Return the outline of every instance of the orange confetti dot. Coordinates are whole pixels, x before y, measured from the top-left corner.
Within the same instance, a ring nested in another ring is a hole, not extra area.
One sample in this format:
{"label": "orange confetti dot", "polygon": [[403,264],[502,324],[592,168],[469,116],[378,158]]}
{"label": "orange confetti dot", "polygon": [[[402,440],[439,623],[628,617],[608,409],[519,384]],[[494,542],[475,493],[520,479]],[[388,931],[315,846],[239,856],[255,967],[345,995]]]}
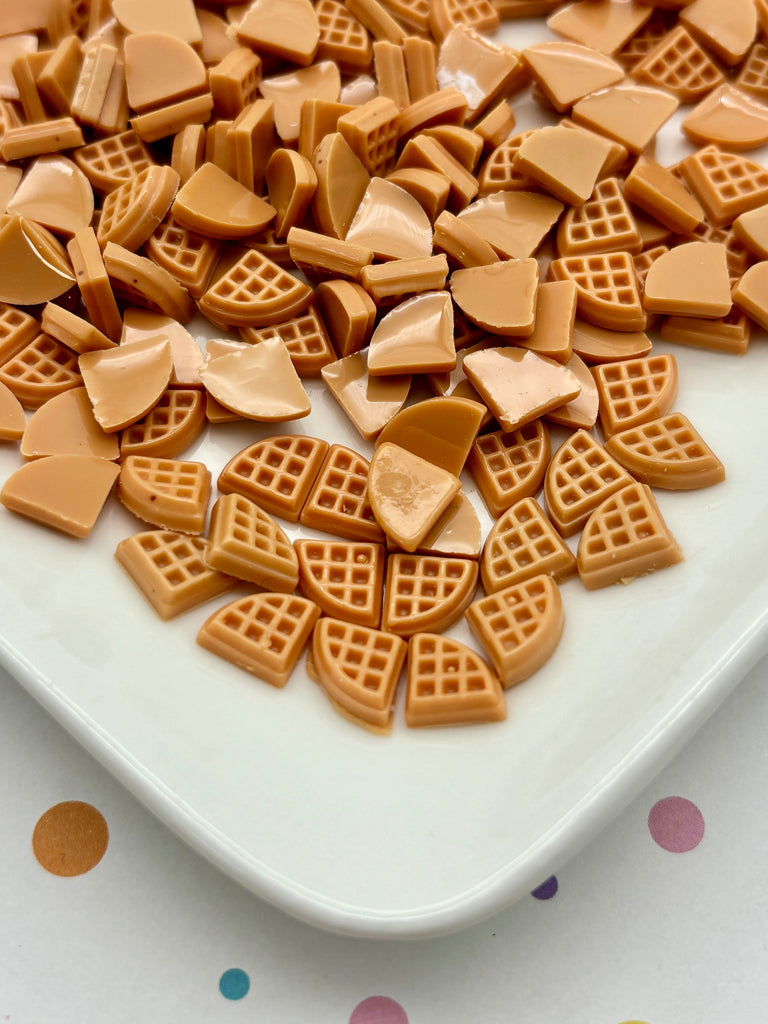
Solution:
{"label": "orange confetti dot", "polygon": [[109,835],[106,821],[101,813],[90,804],[78,801],[65,801],[50,808],[40,817],[33,832],[32,843],[34,855],[44,869],[57,876],[68,877],[83,874],[96,866],[106,851]]}

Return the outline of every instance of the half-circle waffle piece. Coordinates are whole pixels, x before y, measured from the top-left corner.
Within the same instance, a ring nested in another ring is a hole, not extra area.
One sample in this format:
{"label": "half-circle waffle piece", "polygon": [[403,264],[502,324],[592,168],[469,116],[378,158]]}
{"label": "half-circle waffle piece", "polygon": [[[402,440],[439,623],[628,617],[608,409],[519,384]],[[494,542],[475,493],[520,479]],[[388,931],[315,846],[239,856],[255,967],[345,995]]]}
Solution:
{"label": "half-circle waffle piece", "polygon": [[132,453],[170,458],[175,458],[188,448],[201,434],[206,424],[205,397],[199,389],[168,388],[151,411],[141,419],[123,430],[120,439],[120,451],[122,458]]}
{"label": "half-circle waffle piece", "polygon": [[407,637],[419,632],[441,633],[451,627],[462,615],[473,598],[478,578],[478,566],[474,560],[402,553],[390,554],[388,562],[382,625],[384,629],[401,636]]}
{"label": "half-circle waffle piece", "polygon": [[258,505],[241,495],[233,493],[219,497],[213,506],[209,531],[209,543],[205,559],[209,566],[270,590],[286,593],[292,592],[298,584],[299,574],[297,555],[289,539],[275,520]]}
{"label": "half-circle waffle piece", "polygon": [[680,490],[695,489],[710,486],[725,479],[725,470],[722,463],[683,414],[678,412],[672,413],[617,433],[606,441],[605,449],[640,482],[663,489]]}
{"label": "half-circle waffle piece", "polygon": [[146,241],[159,225],[168,211],[179,184],[179,175],[169,166],[150,165],[133,178],[107,194],[103,202],[97,229],[97,237],[102,249],[109,240],[134,251]]}
{"label": "half-circle waffle piece", "polygon": [[647,356],[598,365],[592,369],[599,393],[599,421],[606,438],[621,430],[638,425],[665,414],[672,406],[677,395],[678,383],[677,361],[672,354],[651,354]]}
{"label": "half-circle waffle piece", "polygon": [[257,249],[246,249],[238,259],[219,276],[215,270],[213,282],[199,299],[199,306],[204,315],[211,314],[214,321],[239,326],[263,327],[280,322],[303,311],[309,303],[312,295],[311,288],[279,266]]}
{"label": "half-circle waffle piece", "polygon": [[364,457],[343,445],[331,445],[316,480],[300,514],[300,520],[303,525],[349,539],[383,542],[385,535],[375,516],[368,497],[368,483],[369,463]]}
{"label": "half-circle waffle piece", "polygon": [[550,279],[559,280],[572,279],[576,285],[578,316],[600,327],[622,331],[643,331],[646,324],[646,314],[643,308],[635,269],[631,254],[625,250],[607,253],[597,253],[584,256],[567,256],[552,260],[549,269]]}
{"label": "half-circle waffle piece", "polygon": [[316,306],[312,304],[303,313],[279,323],[260,328],[250,327],[242,327],[239,332],[243,340],[256,345],[264,340],[277,338],[285,345],[297,374],[302,378],[319,376],[323,367],[335,361],[336,355]]}
{"label": "half-circle waffle piece", "polygon": [[163,528],[191,534],[203,533],[211,487],[211,473],[203,463],[129,454],[123,461],[118,486],[118,496],[128,510],[150,524]]}
{"label": "half-circle waffle piece", "polygon": [[384,546],[377,544],[338,540],[331,541],[300,539],[294,543],[299,565],[299,586],[304,595],[318,604],[324,614],[363,626],[378,627],[381,618],[385,557]]}
{"label": "half-circle waffle piece", "polygon": [[321,610],[310,601],[298,596],[279,593],[260,593],[235,600],[214,612],[201,627],[196,640],[199,645],[229,662],[278,688],[285,686],[307,642]]}
{"label": "half-circle waffle piece", "polygon": [[488,509],[493,516],[497,517],[521,498],[535,495],[542,483],[551,452],[549,430],[541,419],[536,419],[511,432],[497,431],[482,435],[476,439],[468,459],[468,468]]}
{"label": "half-circle waffle piece", "polygon": [[321,617],[313,631],[311,654],[314,673],[335,707],[345,716],[373,731],[390,733],[396,691],[407,652],[407,643],[397,636],[372,628],[328,617]]}
{"label": "half-circle waffle piece", "polygon": [[407,691],[405,717],[408,727],[415,727],[480,723],[500,721],[506,719],[506,706],[503,688],[497,675],[480,655],[468,646],[454,639],[430,633],[419,633],[409,640]]}
{"label": "half-circle waffle piece", "polygon": [[67,390],[82,386],[83,381],[78,368],[78,358],[76,353],[42,331],[24,346],[15,356],[0,366],[0,382],[6,385],[26,409],[37,409],[49,399]]}
{"label": "half-circle waffle piece", "polygon": [[134,131],[128,130],[87,144],[73,151],[73,159],[97,191],[107,193],[133,179],[155,162],[148,148]]}
{"label": "half-circle waffle piece", "polygon": [[199,297],[205,291],[219,255],[221,243],[215,239],[204,236],[181,226],[169,213],[146,241],[145,252],[150,259],[169,273],[194,297]]}
{"label": "half-circle waffle piece", "polygon": [[633,481],[604,500],[589,516],[579,540],[577,559],[579,575],[586,589],[597,589],[620,582],[629,582],[637,577],[674,564],[683,560],[682,551],[667,526],[649,487],[637,481]]}
{"label": "half-circle waffle piece", "polygon": [[549,575],[539,575],[516,585],[512,585],[472,603],[466,613],[468,623],[472,632],[489,658],[505,689],[517,684],[530,677],[549,660],[560,641],[564,625],[564,614],[559,587]]}
{"label": "half-circle waffle piece", "polygon": [[590,513],[606,498],[615,491],[633,481],[630,475],[586,430],[578,430],[573,433],[556,452],[550,461],[545,477],[544,494],[549,517],[562,537],[568,537],[578,532],[586,521]]}
{"label": "half-circle waffle piece", "polygon": [[295,435],[279,435],[252,443],[233,456],[220,473],[216,484],[222,493],[239,493],[257,503],[261,508],[290,522],[296,522],[329,448],[328,442],[314,437]]}
{"label": "half-circle waffle piece", "polygon": [[557,229],[557,248],[560,256],[577,256],[589,253],[602,253],[613,251],[639,252],[642,248],[642,238],[618,178],[608,177],[597,183],[591,196],[581,207],[570,207],[560,219]]}
{"label": "half-circle waffle piece", "polygon": [[204,555],[207,544],[206,539],[165,530],[150,530],[131,535],[118,543],[115,556],[162,620],[169,620],[233,588],[239,582],[232,577],[212,569],[205,564]]}
{"label": "half-circle waffle piece", "polygon": [[577,574],[575,557],[557,532],[539,504],[529,496],[516,502],[494,524],[485,541],[480,564],[482,585],[486,593],[490,594],[513,585],[517,585],[535,576],[546,574],[559,583]]}

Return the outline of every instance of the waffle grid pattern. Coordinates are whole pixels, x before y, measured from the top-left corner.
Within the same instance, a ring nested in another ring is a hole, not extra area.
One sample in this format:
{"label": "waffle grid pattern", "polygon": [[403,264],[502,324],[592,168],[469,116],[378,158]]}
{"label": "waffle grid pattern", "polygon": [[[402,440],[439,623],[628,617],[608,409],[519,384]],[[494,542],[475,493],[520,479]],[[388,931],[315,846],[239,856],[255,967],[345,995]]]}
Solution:
{"label": "waffle grid pattern", "polygon": [[518,500],[534,494],[541,484],[550,452],[549,432],[541,420],[535,420],[512,432],[496,431],[482,435],[475,440],[468,462],[468,467],[491,514],[497,517]]}
{"label": "waffle grid pattern", "polygon": [[369,626],[377,626],[380,619],[382,591],[384,552],[381,546],[364,542],[330,542],[301,540],[296,542],[301,585],[308,597],[316,602],[326,614]]}
{"label": "waffle grid pattern", "polygon": [[167,389],[151,411],[138,422],[129,426],[122,431],[120,441],[121,455],[136,454],[144,448],[144,454],[150,454],[146,449],[156,449],[163,447],[164,451],[154,450],[154,454],[172,458],[186,448],[200,433],[205,423],[205,401],[201,392],[195,389]]}
{"label": "waffle grid pattern", "polygon": [[601,425],[607,433],[612,434],[626,426],[634,425],[640,421],[662,415],[668,410],[677,393],[677,376],[675,358],[665,353],[629,360],[623,360],[596,366],[593,370],[600,400]]}
{"label": "waffle grid pattern", "polygon": [[682,25],[678,25],[667,34],[651,52],[633,68],[633,76],[667,90],[684,102],[691,102],[705,94],[724,80],[723,74],[705,51]]}
{"label": "waffle grid pattern", "polygon": [[758,40],[752,47],[747,56],[735,81],[736,85],[751,93],[764,102],[768,99],[768,44]]}
{"label": "waffle grid pattern", "polygon": [[73,151],[73,158],[94,187],[103,192],[108,192],[133,179],[139,174],[155,163],[144,142],[130,129],[129,131],[95,141]]}
{"label": "waffle grid pattern", "polygon": [[598,182],[592,195],[583,206],[570,209],[562,219],[557,232],[558,251],[563,255],[578,255],[623,250],[631,252],[639,251],[642,247],[642,239],[618,179],[611,177]]}
{"label": "waffle grid pattern", "polygon": [[629,475],[586,431],[580,430],[572,435],[554,455],[549,465],[545,479],[545,494],[548,511],[554,525],[563,536],[569,536],[580,528],[597,505],[620,487],[631,482]]}
{"label": "waffle grid pattern", "polygon": [[146,253],[152,260],[160,265],[189,290],[191,296],[199,296],[205,289],[219,252],[219,246],[217,242],[182,227],[170,214],[156,229],[146,244]]}
{"label": "waffle grid pattern", "polygon": [[231,317],[234,324],[241,318],[262,313],[276,313],[299,297],[309,293],[305,285],[256,249],[250,249],[203,294],[203,302],[222,317]]}
{"label": "waffle grid pattern", "polygon": [[713,145],[708,145],[685,158],[679,165],[680,172],[704,208],[710,223],[716,227],[726,227],[741,214],[768,201],[768,171],[755,162],[737,154],[723,152]]}
{"label": "waffle grid pattern", "polygon": [[574,575],[576,570],[575,559],[537,502],[532,498],[524,498],[511,507],[493,526],[486,540],[482,555],[481,570],[484,589],[489,594],[544,573],[559,581]]}
{"label": "waffle grid pattern", "polygon": [[408,636],[421,631],[442,632],[460,617],[473,595],[478,575],[476,562],[470,560],[394,553],[389,560],[383,620],[385,628],[399,635]]}
{"label": "waffle grid pattern", "polygon": [[429,725],[453,722],[502,720],[507,714],[500,682],[487,664],[475,651],[452,639],[423,632],[411,639],[409,646],[408,675],[408,691],[406,705],[406,721],[409,726]]}
{"label": "waffle grid pattern", "polygon": [[509,138],[496,147],[481,168],[478,180],[480,195],[486,195],[498,190],[528,190],[539,191],[531,179],[517,170],[514,164],[514,159],[522,143],[531,135],[533,131],[525,131]]}
{"label": "waffle grid pattern", "polygon": [[403,660],[403,648],[401,639],[391,634],[330,618],[322,618],[317,626],[318,642],[325,648],[329,659],[335,664],[340,675],[349,679],[351,693],[368,692],[357,697],[372,705],[388,706],[392,691],[393,675],[398,674]]}
{"label": "waffle grid pattern", "polygon": [[13,357],[0,367],[0,379],[16,396],[26,408],[37,408],[54,395],[82,384],[82,378],[79,371],[77,354],[42,331],[27,344]]}
{"label": "waffle grid pattern", "polygon": [[318,0],[315,9],[319,30],[319,42],[326,59],[333,59],[342,66],[347,66],[354,69],[363,68],[370,64],[371,50],[368,33],[362,24],[341,4],[334,0]]}
{"label": "waffle grid pattern", "polygon": [[238,492],[270,511],[279,514],[293,522],[297,521],[302,505],[318,473],[321,461],[328,447],[327,443],[318,438],[296,436],[276,437],[257,442],[243,449],[223,469],[218,480],[218,487],[223,493]]}
{"label": "waffle grid pattern", "polygon": [[368,498],[368,481],[369,463],[361,456],[342,445],[334,445],[330,449],[300,516],[301,524],[352,539],[383,540],[384,535],[376,520]]}

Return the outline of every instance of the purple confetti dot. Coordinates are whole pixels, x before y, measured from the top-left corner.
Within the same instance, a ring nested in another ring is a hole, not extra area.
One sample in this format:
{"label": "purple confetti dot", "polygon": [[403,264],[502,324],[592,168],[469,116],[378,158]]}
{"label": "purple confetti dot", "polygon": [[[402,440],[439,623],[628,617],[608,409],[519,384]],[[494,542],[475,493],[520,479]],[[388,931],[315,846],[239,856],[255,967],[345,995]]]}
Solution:
{"label": "purple confetti dot", "polygon": [[547,900],[553,898],[558,890],[558,882],[556,876],[552,875],[532,891],[531,894],[534,898],[541,900]]}
{"label": "purple confetti dot", "polygon": [[372,996],[365,999],[354,1008],[350,1017],[349,1024],[409,1024],[407,1014],[400,1004],[393,999],[385,996]]}
{"label": "purple confetti dot", "polygon": [[698,807],[686,798],[675,796],[661,799],[651,807],[648,818],[648,826],[653,840],[664,849],[671,852],[687,852],[698,846],[704,836],[705,828],[704,819]]}

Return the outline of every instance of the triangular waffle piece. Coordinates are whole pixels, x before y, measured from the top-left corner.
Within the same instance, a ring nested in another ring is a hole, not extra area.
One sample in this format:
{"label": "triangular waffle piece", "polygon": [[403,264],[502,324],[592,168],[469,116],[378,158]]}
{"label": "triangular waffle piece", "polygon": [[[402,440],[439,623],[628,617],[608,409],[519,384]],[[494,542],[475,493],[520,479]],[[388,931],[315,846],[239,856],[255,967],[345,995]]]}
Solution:
{"label": "triangular waffle piece", "polygon": [[369,462],[361,455],[342,445],[331,445],[313,487],[301,511],[300,520],[303,525],[349,539],[384,542],[385,536],[374,515],[368,496],[368,484]]}
{"label": "triangular waffle piece", "polygon": [[408,646],[404,640],[386,632],[323,616],[315,625],[312,641],[312,662],[317,680],[324,688],[335,707],[346,717],[374,731],[390,733],[395,696]]}
{"label": "triangular waffle piece", "polygon": [[497,431],[481,435],[475,441],[468,460],[468,468],[491,515],[497,517],[522,498],[535,495],[542,483],[551,452],[550,438],[548,429],[541,419],[537,419],[511,432]]}
{"label": "triangular waffle piece", "polygon": [[282,321],[303,311],[312,297],[312,289],[255,249],[248,249],[220,276],[214,275],[215,279],[199,300],[200,311],[206,316],[210,312],[215,321],[233,325],[263,327]]}
{"label": "triangular waffle piece", "polygon": [[642,248],[642,240],[633,215],[624,195],[619,179],[610,176],[597,183],[592,195],[582,207],[570,207],[560,220],[557,229],[557,248],[560,256],[574,256],[623,250],[630,253],[638,253]]}
{"label": "triangular waffle piece", "polygon": [[191,534],[201,534],[204,529],[211,484],[211,473],[202,463],[136,455],[130,455],[123,460],[118,486],[118,497],[131,512],[152,525]]}
{"label": "triangular waffle piece", "polygon": [[466,724],[500,721],[506,719],[506,704],[500,680],[483,658],[469,647],[454,639],[429,633],[420,633],[409,640],[407,693],[405,715],[408,727]]}
{"label": "triangular waffle piece", "polygon": [[0,366],[6,363],[25,347],[40,332],[40,323],[28,313],[8,303],[0,301]]}
{"label": "triangular waffle piece", "polygon": [[748,92],[764,103],[768,101],[768,46],[765,42],[758,40],[752,47],[742,64],[734,83],[743,90]]}
{"label": "triangular waffle piece", "polygon": [[605,449],[639,481],[653,487],[675,490],[699,489],[725,480],[724,466],[684,415],[678,412],[672,413],[614,434],[605,444]]}
{"label": "triangular waffle piece", "polygon": [[682,24],[678,24],[658,42],[656,46],[642,59],[633,66],[632,75],[638,80],[665,89],[684,103],[694,102],[722,83],[725,76],[708,54],[696,41]]}
{"label": "triangular waffle piece", "polygon": [[317,59],[334,61],[343,72],[350,74],[360,73],[369,69],[372,61],[372,48],[369,34],[362,24],[337,0],[318,0],[315,9],[319,30],[319,40]]}
{"label": "triangular waffle piece", "polygon": [[132,180],[140,173],[156,163],[148,148],[135,132],[131,130],[103,138],[73,150],[73,159],[97,191],[107,193]]}
{"label": "triangular waffle piece", "polygon": [[491,662],[505,689],[523,681],[540,669],[551,657],[559,643],[564,625],[564,615],[559,587],[549,575],[539,575],[516,585],[512,585],[472,603],[467,610],[467,620],[470,628]]}
{"label": "triangular waffle piece", "polygon": [[631,254],[625,251],[581,256],[562,257],[551,261],[549,269],[550,279],[561,280],[572,279],[576,285],[578,316],[597,326],[624,331],[643,331],[646,324],[646,314],[643,308],[636,274]]}
{"label": "triangular waffle piece", "polygon": [[620,488],[631,482],[632,478],[616,460],[585,430],[578,430],[571,435],[552,457],[545,476],[544,493],[549,517],[562,537],[568,537],[578,532],[586,521],[590,513],[606,498]]}
{"label": "triangular waffle piece", "polygon": [[473,598],[478,578],[478,566],[474,560],[398,553],[389,556],[382,623],[384,629],[401,636],[407,637],[419,632],[440,633],[450,628],[462,615]]}
{"label": "triangular waffle piece", "polygon": [[72,388],[82,386],[83,381],[79,371],[77,354],[47,334],[41,332],[24,346],[15,356],[0,366],[0,381],[9,388],[26,409],[37,409],[50,398]]}
{"label": "triangular waffle piece", "polygon": [[672,354],[651,354],[641,358],[618,361],[594,367],[593,372],[599,393],[599,420],[604,435],[608,437],[623,429],[636,426],[665,414],[672,406],[677,395],[678,381],[677,362]]}
{"label": "triangular waffle piece", "polygon": [[298,559],[290,541],[276,521],[255,503],[241,495],[235,493],[219,497],[213,507],[209,532],[209,544],[205,559],[209,566],[270,590],[286,593],[292,592],[298,584]]}
{"label": "triangular waffle piece", "polygon": [[162,620],[169,620],[233,588],[238,583],[234,578],[209,568],[203,559],[207,543],[203,538],[185,535],[174,531],[151,530],[135,534],[119,542],[115,552],[115,556]]}
{"label": "triangular waffle piece", "polygon": [[585,525],[578,544],[577,561],[580,578],[587,589],[596,589],[620,582],[629,582],[637,577],[682,561],[682,552],[663,519],[650,489],[647,485],[634,481],[607,498],[592,512]]}
{"label": "triangular waffle piece", "polygon": [[266,339],[279,338],[283,343],[300,378],[319,377],[323,367],[335,361],[337,357],[333,349],[323,322],[316,306],[313,304],[303,313],[277,324],[263,328],[245,327],[240,329],[240,334],[244,341],[256,344]]}
{"label": "triangular waffle piece", "polygon": [[708,222],[717,228],[729,225],[741,214],[768,202],[768,169],[742,155],[724,152],[713,145],[708,145],[684,158],[678,165],[680,173],[698,199],[706,214]]}
{"label": "triangular waffle piece", "polygon": [[576,574],[575,558],[534,498],[527,497],[517,502],[502,515],[493,526],[485,541],[480,566],[483,587],[488,595],[539,575],[547,574],[559,583]]}
{"label": "triangular waffle piece", "polygon": [[514,159],[522,143],[533,134],[533,130],[528,130],[510,137],[495,148],[482,165],[478,176],[479,194],[483,196],[501,190],[539,191],[537,185],[528,177],[515,167]]}
{"label": "triangular waffle piece", "polygon": [[187,449],[201,434],[206,424],[205,397],[199,389],[168,388],[150,412],[144,417],[122,431],[120,439],[120,451],[121,457],[133,454],[139,454],[174,459]]}
{"label": "triangular waffle piece", "polygon": [[278,688],[285,686],[307,642],[321,610],[310,601],[294,595],[262,593],[238,599],[222,607],[206,620],[197,635],[197,643],[214,654]]}
{"label": "triangular waffle piece", "polygon": [[319,471],[329,447],[328,442],[317,438],[298,435],[282,435],[264,439],[247,446],[230,459],[219,475],[217,486],[222,493],[239,493],[255,502],[271,514],[295,523]]}
{"label": "triangular waffle piece", "polygon": [[97,238],[102,248],[110,241],[134,251],[146,241],[165,217],[176,193],[179,183],[179,175],[169,166],[150,165],[134,178],[110,192],[104,199],[97,229]]}
{"label": "triangular waffle piece", "polygon": [[360,625],[376,628],[380,622],[384,575],[385,551],[383,546],[364,542],[299,539],[294,543],[299,565],[299,586],[304,595],[318,604],[324,614]]}
{"label": "triangular waffle piece", "polygon": [[196,233],[183,227],[169,214],[146,241],[145,252],[152,261],[172,275],[193,297],[197,298],[202,295],[206,288],[219,255],[220,241]]}

